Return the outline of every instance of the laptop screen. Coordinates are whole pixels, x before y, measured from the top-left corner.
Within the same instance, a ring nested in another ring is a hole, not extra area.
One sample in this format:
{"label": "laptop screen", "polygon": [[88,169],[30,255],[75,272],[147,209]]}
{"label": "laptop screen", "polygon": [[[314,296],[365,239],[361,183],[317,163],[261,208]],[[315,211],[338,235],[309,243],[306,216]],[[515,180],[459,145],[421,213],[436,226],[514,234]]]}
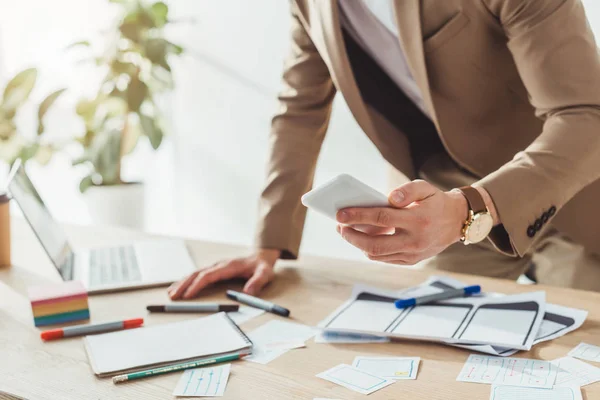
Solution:
{"label": "laptop screen", "polygon": [[72,272],[69,264],[72,260],[73,254],[66,235],[62,228],[52,216],[43,201],[30,178],[26,174],[24,166],[20,166],[8,187],[12,197],[16,200],[24,215],[43,247],[63,278],[69,280]]}

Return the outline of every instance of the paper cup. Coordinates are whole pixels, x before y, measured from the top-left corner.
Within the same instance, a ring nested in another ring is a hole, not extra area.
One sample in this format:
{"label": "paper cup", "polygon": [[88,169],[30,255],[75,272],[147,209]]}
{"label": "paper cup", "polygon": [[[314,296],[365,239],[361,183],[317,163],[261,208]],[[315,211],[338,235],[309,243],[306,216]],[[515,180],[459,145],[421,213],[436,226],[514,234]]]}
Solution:
{"label": "paper cup", "polygon": [[0,193],[0,267],[10,266],[11,264],[10,224],[9,205],[10,197],[4,193]]}

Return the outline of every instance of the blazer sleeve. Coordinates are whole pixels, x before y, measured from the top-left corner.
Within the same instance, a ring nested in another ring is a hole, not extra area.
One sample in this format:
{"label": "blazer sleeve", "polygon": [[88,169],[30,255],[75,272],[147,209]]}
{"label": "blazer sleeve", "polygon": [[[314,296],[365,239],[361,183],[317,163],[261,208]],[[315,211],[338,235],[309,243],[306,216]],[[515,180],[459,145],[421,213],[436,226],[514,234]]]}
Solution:
{"label": "blazer sleeve", "polygon": [[279,108],[272,120],[266,182],[260,196],[258,224],[255,243],[257,247],[283,250],[281,258],[294,259],[298,254],[307,209],[300,202],[301,196],[311,189],[318,156],[329,122],[332,104],[336,91],[326,65],[319,54],[301,21],[296,4],[291,2],[292,17],[291,30],[291,47],[284,64],[282,87],[278,96]]}
{"label": "blazer sleeve", "polygon": [[508,45],[537,116],[544,121],[542,132],[525,150],[516,154],[512,160],[477,183],[489,192],[499,213],[502,226],[492,232],[490,239],[498,249],[512,255],[523,256],[546,228],[556,213],[582,189],[600,177],[600,62],[597,47],[580,0],[483,0],[489,11],[501,24],[508,39]]}

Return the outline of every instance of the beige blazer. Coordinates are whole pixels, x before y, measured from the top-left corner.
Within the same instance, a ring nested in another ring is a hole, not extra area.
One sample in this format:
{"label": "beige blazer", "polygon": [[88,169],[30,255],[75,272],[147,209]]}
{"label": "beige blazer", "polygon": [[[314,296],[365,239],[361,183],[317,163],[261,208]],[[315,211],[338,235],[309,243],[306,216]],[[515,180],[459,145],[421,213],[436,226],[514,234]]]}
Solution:
{"label": "beige blazer", "polygon": [[[595,253],[600,253],[600,62],[595,42],[580,0],[394,0],[400,39],[412,73],[423,94],[426,105],[448,154],[460,166],[478,177],[493,199],[503,224],[490,238],[499,250],[511,255],[523,255],[551,222],[554,226]],[[336,0],[296,0],[291,2],[292,19],[290,52],[285,64],[279,112],[273,117],[267,180],[261,196],[257,241],[259,247],[282,249],[284,258],[297,257],[306,211],[300,202],[300,196],[311,188],[317,159],[327,128],[333,99],[337,91],[341,92],[360,126],[390,164],[409,177],[415,177],[406,137],[364,103],[351,70],[343,41]]]}

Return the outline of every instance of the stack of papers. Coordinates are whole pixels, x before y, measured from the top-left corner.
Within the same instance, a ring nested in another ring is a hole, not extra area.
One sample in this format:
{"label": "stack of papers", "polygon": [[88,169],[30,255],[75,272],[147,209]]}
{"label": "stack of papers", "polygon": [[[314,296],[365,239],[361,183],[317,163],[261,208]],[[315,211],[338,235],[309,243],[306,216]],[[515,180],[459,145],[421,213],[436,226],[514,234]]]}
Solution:
{"label": "stack of papers", "polygon": [[355,286],[350,299],[343,304],[318,325],[323,331],[317,340],[321,342],[344,342],[359,343],[380,341],[392,337],[441,342],[475,351],[506,357],[520,350],[530,350],[533,345],[559,337],[581,326],[587,317],[586,311],[546,303],[544,291],[506,296],[498,294],[487,294],[450,300],[397,310],[393,302],[399,298],[417,297],[466,286],[463,282],[445,277],[433,277],[421,285],[399,291],[393,291],[361,285]]}

